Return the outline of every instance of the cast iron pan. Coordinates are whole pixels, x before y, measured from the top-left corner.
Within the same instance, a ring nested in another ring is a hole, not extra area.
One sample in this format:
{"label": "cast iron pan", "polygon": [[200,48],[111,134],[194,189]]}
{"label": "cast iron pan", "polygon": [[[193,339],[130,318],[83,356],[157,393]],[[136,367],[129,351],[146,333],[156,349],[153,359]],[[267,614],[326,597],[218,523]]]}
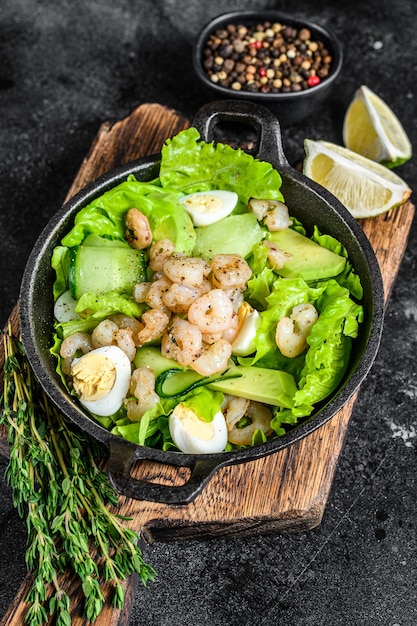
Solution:
{"label": "cast iron pan", "polygon": [[[282,191],[292,214],[301,220],[309,231],[315,224],[323,231],[336,237],[347,248],[350,259],[361,279],[364,292],[363,303],[366,319],[361,325],[359,338],[354,341],[350,364],[343,382],[335,393],[306,421],[284,436],[273,441],[240,451],[200,455],[163,451],[136,445],[111,434],[96,422],[68,395],[55,371],[55,361],[49,353],[53,327],[53,310],[52,287],[54,275],[50,262],[53,249],[72,226],[74,217],[78,210],[109,189],[123,181],[131,173],[144,182],[158,176],[160,156],[156,155],[129,163],[108,173],[86,187],[67,202],[48,224],[37,241],[29,258],[23,277],[20,296],[20,324],[22,339],[31,366],[48,396],[66,416],[87,433],[107,446],[109,453],[108,472],[110,480],[118,492],[132,498],[174,504],[184,504],[191,501],[199,494],[214,472],[222,466],[250,461],[276,452],[302,438],[321,426],[340,410],[357,389],[369,371],[378,351],[383,322],[384,301],[382,280],[377,260],[369,243],[362,230],[348,211],[328,192],[292,168],[287,161],[282,146],[279,122],[269,110],[244,101],[221,101],[208,104],[198,111],[193,123],[205,141],[212,141],[217,127],[222,124],[237,128],[243,124],[255,131],[257,140],[257,158],[271,162],[281,174],[283,180]],[[131,478],[131,468],[136,461],[153,461],[171,466],[191,468],[190,479],[183,485],[174,487]]]}

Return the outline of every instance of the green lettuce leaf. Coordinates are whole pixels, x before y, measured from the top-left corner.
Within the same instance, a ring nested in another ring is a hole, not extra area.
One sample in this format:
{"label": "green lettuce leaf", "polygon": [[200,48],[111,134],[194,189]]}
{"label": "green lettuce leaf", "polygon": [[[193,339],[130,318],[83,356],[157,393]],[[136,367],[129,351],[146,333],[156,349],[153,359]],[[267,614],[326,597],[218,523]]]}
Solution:
{"label": "green lettuce leaf", "polygon": [[102,294],[88,293],[84,293],[77,302],[75,309],[77,313],[85,317],[86,315],[94,317],[107,317],[116,313],[122,313],[131,317],[140,317],[144,310],[147,308],[146,305],[137,303],[128,295],[121,294],[117,292],[108,292]]}
{"label": "green lettuce leaf", "polygon": [[156,182],[150,183],[137,181],[131,174],[126,180],[103,194],[78,212],[75,218],[73,227],[60,243],[64,246],[70,247],[79,246],[86,236],[93,233],[97,235],[118,239],[123,238],[124,232],[124,215],[131,208],[137,208],[148,218],[154,239],[159,240],[168,236],[176,246],[177,251],[189,254],[193,248],[195,235],[191,218],[182,206],[178,199],[182,194],[178,191],[163,189]]}
{"label": "green lettuce leaf", "polygon": [[214,189],[221,189],[235,191],[239,197],[239,202],[235,212],[247,211],[247,203],[252,198],[284,200],[280,189],[282,181],[279,173],[274,169],[270,163],[260,161],[240,149],[234,149],[227,144],[200,141],[200,136],[197,130],[192,127],[181,132],[171,139],[167,140],[162,150],[162,157],[159,177],[162,186],[175,188],[186,194]]}
{"label": "green lettuce leaf", "polygon": [[354,298],[361,300],[363,296],[363,290],[360,279],[354,270],[352,265],[349,260],[347,251],[343,244],[333,237],[325,234],[321,234],[316,225],[311,239],[320,245],[332,251],[337,254],[346,258],[346,264],[344,270],[338,275],[337,279],[339,284],[347,288]]}
{"label": "green lettuce leaf", "polygon": [[181,402],[183,405],[192,410],[197,414],[199,418],[207,422],[212,422],[215,416],[221,409],[221,405],[224,400],[224,394],[220,392],[211,390],[206,387],[198,387],[187,395]]}

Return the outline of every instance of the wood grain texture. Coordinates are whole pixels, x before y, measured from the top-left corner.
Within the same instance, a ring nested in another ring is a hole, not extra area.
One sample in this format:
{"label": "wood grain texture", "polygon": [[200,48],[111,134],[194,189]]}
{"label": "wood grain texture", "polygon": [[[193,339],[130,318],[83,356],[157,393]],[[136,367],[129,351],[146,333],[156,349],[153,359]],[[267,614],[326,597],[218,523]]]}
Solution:
{"label": "wood grain texture", "polygon": [[[252,462],[219,469],[197,499],[187,505],[173,506],[119,497],[120,513],[132,518],[131,525],[146,542],[249,535],[310,530],[321,522],[357,394],[329,422],[306,438],[277,453]],[[125,119],[114,124],[103,124],[68,193],[67,199],[85,185],[109,170],[128,161],[159,152],[164,141],[188,126],[188,120],[174,112],[156,104],[141,105]],[[360,221],[374,249],[381,267],[387,301],[391,292],[407,243],[408,235],[414,213],[414,206],[410,202],[378,218]],[[129,622],[130,607],[134,596],[136,580],[135,575],[126,582],[127,601],[124,611],[113,611],[109,602],[95,622],[96,626],[123,626]],[[32,579],[28,574],[0,626],[21,626],[26,608],[24,600]],[[72,612],[72,626],[85,625],[78,586],[68,571],[60,582],[74,600]],[[135,469],[135,477],[159,478],[162,482],[159,466],[143,465]],[[181,484],[181,473],[172,467],[165,470],[164,479],[173,484]],[[0,435],[0,454],[8,454],[4,428]],[[17,305],[10,318],[14,329],[18,329]],[[0,365],[4,356],[2,344],[0,350]]]}

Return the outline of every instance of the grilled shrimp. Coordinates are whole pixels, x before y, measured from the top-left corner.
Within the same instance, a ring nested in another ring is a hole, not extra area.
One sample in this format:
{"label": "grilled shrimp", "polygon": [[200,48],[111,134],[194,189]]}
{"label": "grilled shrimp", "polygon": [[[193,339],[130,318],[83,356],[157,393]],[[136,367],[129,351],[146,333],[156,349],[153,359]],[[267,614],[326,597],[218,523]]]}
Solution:
{"label": "grilled shrimp", "polygon": [[231,395],[226,395],[223,403],[221,407],[225,417],[228,431],[232,430],[235,424],[245,415],[250,403],[249,399],[244,398]]}
{"label": "grilled shrimp", "polygon": [[162,294],[162,301],[164,305],[174,313],[179,314],[186,314],[190,306],[200,295],[200,288],[189,285],[178,283],[172,283],[168,289]]}
{"label": "grilled shrimp", "polygon": [[117,345],[128,357],[132,362],[136,354],[136,345],[133,336],[134,334],[133,325],[136,331],[143,327],[136,319],[136,325],[132,320],[132,326],[129,327],[126,325],[120,328],[114,320],[117,318],[122,325],[122,319],[125,324],[127,319],[134,319],[126,316],[118,317],[113,315],[113,319],[108,318],[99,323],[93,331],[91,337],[92,344],[94,348],[112,345]]}
{"label": "grilled shrimp", "polygon": [[148,295],[148,293],[152,283],[150,282],[141,282],[135,284],[133,288],[132,295],[133,300],[138,303],[145,303]]}
{"label": "grilled shrimp", "polygon": [[156,308],[151,308],[144,312],[141,319],[145,327],[137,334],[137,344],[139,347],[145,344],[160,338],[163,334],[168,326],[170,319],[170,315],[164,310]]}
{"label": "grilled shrimp", "polygon": [[190,305],[188,312],[188,320],[199,328],[202,333],[214,333],[223,332],[228,329],[232,322],[232,318],[234,313],[232,302],[222,289],[214,289],[201,296]]}
{"label": "grilled shrimp", "polygon": [[232,428],[229,430],[228,437],[229,442],[238,445],[251,445],[252,441],[252,437],[256,430],[262,430],[266,437],[273,432],[270,424],[273,417],[271,409],[264,404],[251,400],[244,413],[244,415],[251,419],[251,423],[241,428],[237,427],[238,420],[234,421]]}
{"label": "grilled shrimp", "polygon": [[274,202],[273,208],[268,210],[264,218],[264,223],[270,232],[284,230],[289,227],[292,223],[292,221],[289,217],[288,207],[284,203],[280,202]]}
{"label": "grilled shrimp", "polygon": [[258,221],[264,221],[265,224],[270,231],[284,230],[291,225],[292,221],[289,217],[288,207],[283,203],[279,201],[262,199],[251,199],[249,202],[248,207],[255,215]]}
{"label": "grilled shrimp", "polygon": [[162,269],[166,276],[173,282],[195,286],[200,285],[210,272],[210,266],[204,259],[195,257],[189,257],[179,254],[172,254],[169,259],[164,262]]}
{"label": "grilled shrimp", "polygon": [[212,280],[213,286],[223,289],[245,289],[248,281],[252,274],[252,270],[244,258],[237,254],[217,254],[211,259]]}
{"label": "grilled shrimp", "polygon": [[161,345],[161,352],[163,356],[174,359],[181,365],[188,366],[200,356],[202,349],[202,334],[198,327],[186,320],[179,317],[174,317],[172,325],[163,335]]}
{"label": "grilled shrimp", "polygon": [[150,249],[149,254],[149,264],[151,269],[155,272],[162,271],[164,262],[175,252],[175,245],[169,238],[165,238],[153,243]]}
{"label": "grilled shrimp", "polygon": [[268,240],[263,240],[262,245],[268,250],[267,255],[268,261],[272,269],[277,270],[282,269],[286,263],[292,259],[293,255],[283,250],[277,246],[277,244],[272,241]]}
{"label": "grilled shrimp", "polygon": [[131,328],[119,328],[114,334],[115,344],[127,355],[130,361],[133,361],[136,355],[136,345],[135,341],[133,337],[133,332]]}
{"label": "grilled shrimp", "polygon": [[190,363],[190,367],[201,375],[208,376],[218,372],[221,372],[227,369],[229,360],[231,356],[232,352],[231,344],[224,339],[219,339],[210,345],[206,346],[200,356]]}
{"label": "grilled shrimp", "polygon": [[129,245],[135,249],[141,250],[146,248],[152,243],[152,234],[148,219],[142,212],[135,208],[130,208],[125,215],[125,239],[128,241]]}
{"label": "grilled shrimp", "polygon": [[155,391],[155,377],[153,372],[147,367],[139,367],[132,372],[129,392],[135,397],[125,399],[124,404],[126,408],[128,418],[132,421],[139,421],[146,411],[152,408],[155,404],[159,402],[159,397]]}
{"label": "grilled shrimp", "polygon": [[85,354],[93,349],[91,337],[88,333],[81,332],[77,332],[70,335],[64,339],[61,345],[60,350],[60,356],[64,358],[73,358],[76,354],[79,349],[84,354]]}
{"label": "grilled shrimp", "polygon": [[150,284],[146,294],[145,301],[151,308],[160,309],[164,309],[165,307],[163,300],[164,295],[168,290],[172,284],[172,281],[168,278],[166,276],[162,275],[152,282]]}
{"label": "grilled shrimp", "polygon": [[312,304],[306,303],[293,307],[290,317],[282,317],[278,323],[276,331],[276,343],[282,354],[287,357],[292,358],[302,353],[308,346],[306,341],[313,325],[318,320],[318,312]]}

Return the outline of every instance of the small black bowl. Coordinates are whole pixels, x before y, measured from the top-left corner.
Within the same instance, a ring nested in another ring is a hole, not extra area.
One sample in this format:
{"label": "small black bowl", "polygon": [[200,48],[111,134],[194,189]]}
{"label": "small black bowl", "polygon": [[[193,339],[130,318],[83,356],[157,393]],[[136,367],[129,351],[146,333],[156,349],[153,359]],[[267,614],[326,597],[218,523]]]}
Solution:
{"label": "small black bowl", "polygon": [[[239,11],[220,15],[208,23],[202,30],[199,35],[193,51],[193,65],[198,78],[208,93],[217,98],[248,100],[260,105],[266,106],[278,117],[281,127],[287,127],[300,121],[312,113],[329,94],[334,85],[342,67],[343,54],[341,45],[337,38],[328,30],[304,18],[291,16],[277,11]],[[204,53],[208,39],[216,31],[224,29],[230,25],[252,27],[266,22],[282,24],[298,30],[307,29],[311,32],[311,41],[322,41],[332,58],[328,74],[319,84],[296,91],[269,93],[248,91],[245,87],[239,90],[213,82],[203,64],[205,57]]]}

